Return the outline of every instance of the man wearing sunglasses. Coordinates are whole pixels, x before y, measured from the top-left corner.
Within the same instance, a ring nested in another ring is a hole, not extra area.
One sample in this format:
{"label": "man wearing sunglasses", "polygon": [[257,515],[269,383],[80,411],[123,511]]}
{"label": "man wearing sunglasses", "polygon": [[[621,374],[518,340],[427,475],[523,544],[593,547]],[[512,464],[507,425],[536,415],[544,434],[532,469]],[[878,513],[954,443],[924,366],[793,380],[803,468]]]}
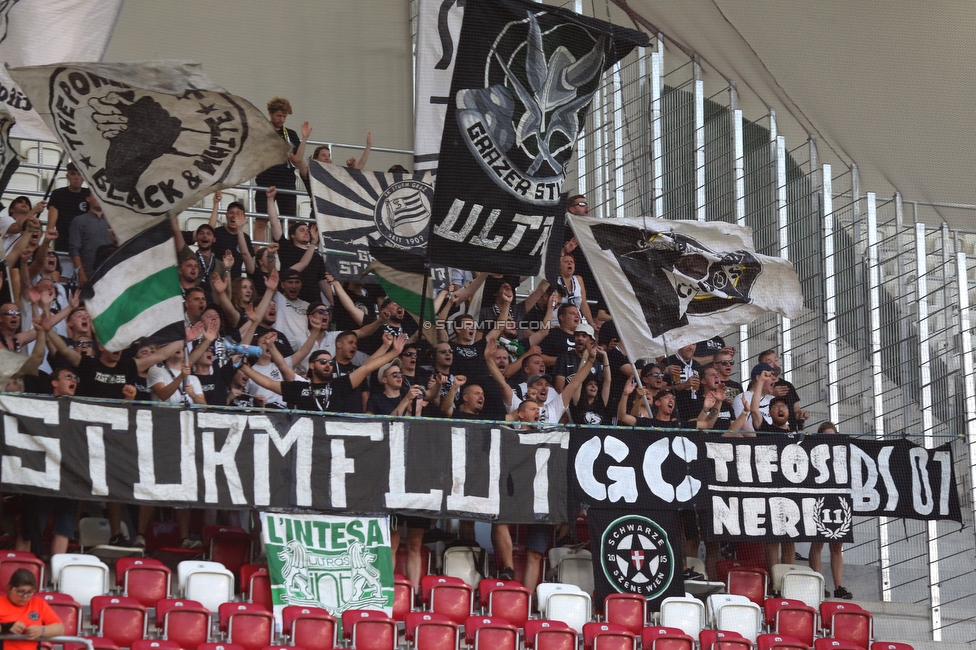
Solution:
{"label": "man wearing sunglasses", "polygon": [[726,390],[726,399],[733,400],[742,393],[744,389],[740,383],[731,379],[734,368],[733,353],[729,350],[725,349],[714,354],[713,366],[719,370],[720,380],[724,383]]}
{"label": "man wearing sunglasses", "polygon": [[402,363],[398,357],[381,367],[377,374],[382,392],[374,393],[369,397],[366,408],[367,414],[373,414],[403,416],[419,416],[422,405],[427,402],[417,402],[425,392],[423,386],[415,385],[408,388],[404,387],[402,371]]}

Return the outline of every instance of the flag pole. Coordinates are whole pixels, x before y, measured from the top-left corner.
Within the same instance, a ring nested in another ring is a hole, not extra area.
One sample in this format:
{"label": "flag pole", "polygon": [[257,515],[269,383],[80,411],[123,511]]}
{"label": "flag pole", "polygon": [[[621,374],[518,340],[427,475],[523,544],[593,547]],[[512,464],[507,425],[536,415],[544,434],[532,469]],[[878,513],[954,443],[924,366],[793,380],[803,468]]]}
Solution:
{"label": "flag pole", "polygon": [[47,201],[54,187],[56,180],[57,175],[60,171],[65,157],[66,155],[66,151],[62,151],[58,162],[49,184],[45,193],[42,200]]}

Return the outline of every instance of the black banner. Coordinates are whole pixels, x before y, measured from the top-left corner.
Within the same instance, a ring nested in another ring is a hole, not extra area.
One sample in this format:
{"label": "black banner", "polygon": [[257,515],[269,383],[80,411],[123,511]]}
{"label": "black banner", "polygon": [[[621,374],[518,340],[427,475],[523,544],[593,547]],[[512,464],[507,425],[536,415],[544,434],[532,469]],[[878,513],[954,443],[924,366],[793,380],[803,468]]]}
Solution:
{"label": "black banner", "polygon": [[459,268],[523,275],[537,275],[548,239],[557,221],[563,219],[565,170],[603,72],[636,47],[649,43],[646,35],[557,8],[522,0],[479,0],[466,3],[440,152],[439,167],[452,173],[440,175],[435,191],[428,248],[431,261]]}
{"label": "black banner", "polygon": [[661,510],[630,512],[624,509],[593,507],[588,512],[596,602],[602,602],[610,593],[638,593],[647,598],[651,611],[658,611],[664,598],[681,596],[685,593],[683,580],[684,552],[679,532],[677,513],[673,510]]}
{"label": "black banner", "polygon": [[564,428],[525,433],[502,426],[445,421],[396,421],[384,418],[345,418],[283,412],[185,408],[115,402],[2,395],[3,433],[0,448],[0,487],[3,491],[143,504],[230,508],[296,508],[348,514],[395,512],[515,523],[566,522],[566,474],[569,434]]}
{"label": "black banner", "polygon": [[730,438],[696,432],[659,432],[586,428],[574,435],[571,450],[571,502],[607,509],[647,512],[665,509],[694,509],[710,527],[702,532],[711,539],[821,541],[850,541],[853,516],[886,516],[917,519],[950,519],[962,523],[950,444],[929,450],[904,440],[880,441],[851,439],[836,435],[785,436],[765,434],[755,438]]}
{"label": "black banner", "polygon": [[696,511],[702,534],[711,539],[823,541],[848,541],[852,516],[882,516],[928,520],[962,520],[950,443],[929,450],[904,440],[857,440],[838,435],[727,437],[695,431],[670,431],[596,427],[559,427],[519,431],[499,423],[330,416],[296,412],[221,409],[1,394],[0,491],[146,504],[228,508],[296,508],[348,514],[400,512],[513,523],[562,522],[580,505],[611,512],[651,517],[650,513]]}

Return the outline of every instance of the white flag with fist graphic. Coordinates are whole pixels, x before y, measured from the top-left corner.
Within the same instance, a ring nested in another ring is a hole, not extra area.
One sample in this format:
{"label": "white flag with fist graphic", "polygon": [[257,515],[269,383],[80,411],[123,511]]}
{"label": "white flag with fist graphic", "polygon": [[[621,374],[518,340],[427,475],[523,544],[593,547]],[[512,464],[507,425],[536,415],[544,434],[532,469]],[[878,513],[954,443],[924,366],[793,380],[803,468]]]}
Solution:
{"label": "white flag with fist graphic", "polygon": [[164,61],[120,64],[66,64],[17,68],[9,71],[67,151],[101,203],[108,220],[121,243],[170,215],[174,215],[217,189],[237,185],[269,167],[286,162],[289,148],[260,110],[241,98],[228,93],[208,79],[198,63]]}

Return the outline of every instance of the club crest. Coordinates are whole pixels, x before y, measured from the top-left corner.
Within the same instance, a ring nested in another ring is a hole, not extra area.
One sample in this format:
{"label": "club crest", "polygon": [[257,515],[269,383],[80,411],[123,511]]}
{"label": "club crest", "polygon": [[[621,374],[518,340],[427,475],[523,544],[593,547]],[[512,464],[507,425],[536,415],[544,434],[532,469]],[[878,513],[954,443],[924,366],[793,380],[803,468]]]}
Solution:
{"label": "club crest", "polygon": [[675,555],[665,530],[655,522],[643,516],[630,515],[616,519],[606,529],[601,538],[600,564],[607,579],[617,591],[642,594],[649,600],[656,598],[666,591],[675,575]]}
{"label": "club crest", "polygon": [[405,179],[393,183],[386,189],[376,202],[374,210],[374,221],[378,232],[388,241],[396,247],[406,248],[423,247],[426,242],[433,198],[433,188],[427,183],[412,179]]}

